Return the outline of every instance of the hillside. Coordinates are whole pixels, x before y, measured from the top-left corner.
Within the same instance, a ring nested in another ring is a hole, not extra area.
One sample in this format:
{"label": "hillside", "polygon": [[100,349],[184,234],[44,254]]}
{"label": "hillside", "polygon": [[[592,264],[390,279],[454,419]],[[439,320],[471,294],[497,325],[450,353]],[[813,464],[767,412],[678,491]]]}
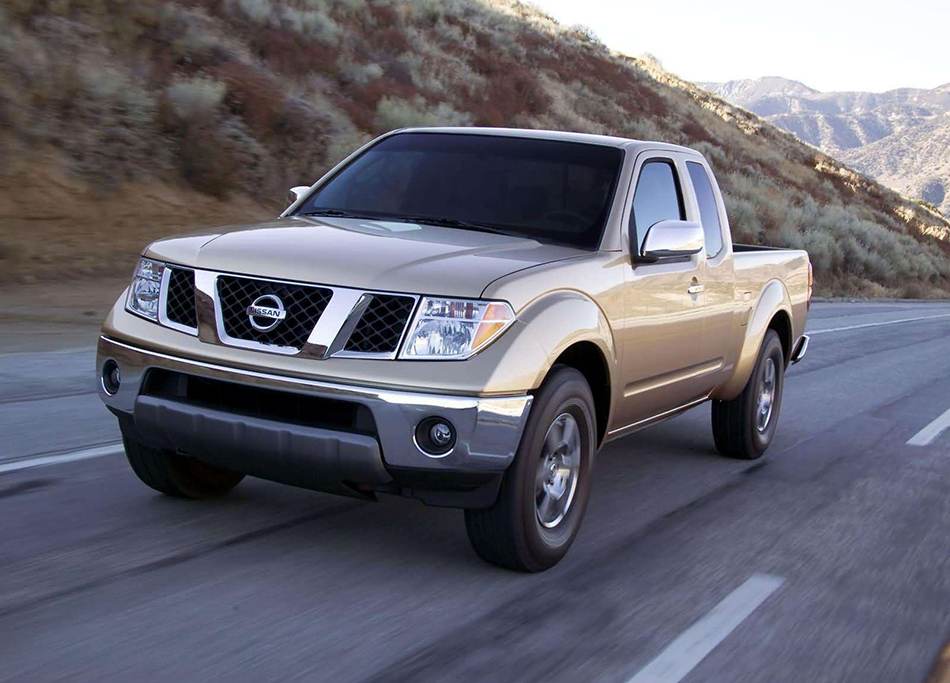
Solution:
{"label": "hillside", "polygon": [[920,198],[939,208],[945,215],[950,215],[950,83],[930,90],[906,88],[880,93],[852,92],[820,92],[795,81],[774,77],[700,84],[730,102],[739,105],[906,195]]}
{"label": "hillside", "polygon": [[0,11],[0,129],[8,132],[0,140],[5,163],[0,171],[0,282],[107,275],[129,270],[137,250],[151,238],[179,229],[269,215],[279,210],[287,187],[313,180],[360,143],[385,130],[412,124],[440,124],[537,127],[604,133],[693,145],[708,156],[723,186],[737,241],[808,248],[815,266],[819,294],[950,296],[950,225],[939,216],[856,173],[760,119],[664,72],[658,65],[612,53],[582,29],[563,27],[531,7],[508,1],[266,0],[8,0]]}

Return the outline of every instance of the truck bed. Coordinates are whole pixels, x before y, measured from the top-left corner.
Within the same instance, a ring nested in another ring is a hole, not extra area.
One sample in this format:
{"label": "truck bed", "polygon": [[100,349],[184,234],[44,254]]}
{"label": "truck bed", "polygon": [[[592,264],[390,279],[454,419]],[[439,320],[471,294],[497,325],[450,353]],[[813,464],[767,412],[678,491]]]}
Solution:
{"label": "truck bed", "polygon": [[780,248],[761,245],[750,245],[733,243],[733,252],[737,253],[765,251],[786,251]]}
{"label": "truck bed", "polygon": [[793,332],[795,338],[804,333],[804,324],[807,314],[808,270],[808,254],[803,250],[784,249],[771,247],[746,245],[733,245],[736,294],[743,300],[758,301],[762,290],[773,281],[781,282],[792,308]]}

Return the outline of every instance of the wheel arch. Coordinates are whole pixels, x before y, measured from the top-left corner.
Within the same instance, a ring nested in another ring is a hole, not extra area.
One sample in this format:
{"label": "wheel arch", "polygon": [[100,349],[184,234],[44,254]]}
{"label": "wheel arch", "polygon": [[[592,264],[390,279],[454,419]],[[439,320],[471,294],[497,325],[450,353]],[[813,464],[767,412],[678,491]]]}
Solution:
{"label": "wheel arch", "polygon": [[545,351],[545,360],[537,369],[533,388],[537,389],[557,364],[576,368],[587,380],[594,398],[599,444],[605,436],[615,401],[613,394],[617,381],[619,354],[615,344],[611,327],[602,309],[588,296],[571,289],[552,293],[534,302],[519,314],[519,319],[526,322],[534,337]]}
{"label": "wheel arch", "polygon": [[771,329],[776,331],[782,343],[784,356],[787,364],[791,354],[793,330],[791,319],[791,302],[786,288],[780,280],[773,279],[763,287],[754,308],[744,329],[745,333],[732,377],[711,397],[720,400],[730,400],[739,395],[750,377],[755,365],[765,334]]}
{"label": "wheel arch", "polygon": [[788,366],[790,361],[793,343],[792,336],[792,327],[789,313],[783,309],[778,309],[770,319],[767,330],[775,330],[782,344],[784,358],[786,367]]}
{"label": "wheel arch", "polygon": [[565,366],[575,369],[583,375],[589,385],[594,401],[598,447],[602,444],[606,435],[611,406],[611,394],[610,371],[606,359],[597,345],[590,341],[580,341],[571,345],[560,354],[552,367]]}

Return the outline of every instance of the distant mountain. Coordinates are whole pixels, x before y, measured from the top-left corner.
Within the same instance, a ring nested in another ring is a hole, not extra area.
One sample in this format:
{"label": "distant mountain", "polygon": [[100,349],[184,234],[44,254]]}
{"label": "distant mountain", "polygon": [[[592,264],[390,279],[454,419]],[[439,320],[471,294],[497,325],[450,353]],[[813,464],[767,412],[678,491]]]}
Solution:
{"label": "distant mountain", "polygon": [[807,96],[820,94],[820,92],[796,81],[779,77],[763,77],[765,78],[733,80],[723,83],[699,83],[700,86],[713,91],[722,98],[734,102],[755,102],[761,99],[780,95],[795,96]]}
{"label": "distant mountain", "polygon": [[882,182],[911,196],[920,198],[938,207],[946,215],[950,215],[950,83],[933,89],[902,88],[881,93],[853,92],[820,92],[796,81],[777,77],[698,84],[730,102],[739,105]]}

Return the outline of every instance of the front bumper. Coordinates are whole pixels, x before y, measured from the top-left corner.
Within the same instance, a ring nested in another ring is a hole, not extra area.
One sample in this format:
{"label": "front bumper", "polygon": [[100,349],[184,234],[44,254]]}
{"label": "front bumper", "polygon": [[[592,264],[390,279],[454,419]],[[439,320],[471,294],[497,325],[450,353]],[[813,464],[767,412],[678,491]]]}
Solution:
{"label": "front bumper", "polygon": [[[124,431],[132,430],[165,447],[172,445],[192,456],[226,467],[229,452],[236,460],[229,468],[311,488],[334,490],[340,481],[330,482],[337,477],[348,477],[347,484],[388,491],[395,487],[442,487],[456,476],[500,474],[509,466],[517,450],[532,401],[531,395],[496,397],[467,397],[344,385],[218,365],[149,350],[102,335],[98,343],[97,368],[100,375],[107,360],[117,362],[122,376],[118,391],[109,395],[100,381],[99,394],[108,407],[119,416]],[[372,415],[375,433],[354,433],[268,419],[216,410],[214,406],[197,405],[143,395],[143,382],[152,369],[234,384],[364,406]],[[451,451],[439,457],[429,456],[416,445],[414,434],[419,420],[435,416],[448,420],[456,428],[457,440]],[[254,465],[277,459],[285,465],[282,476],[274,476]],[[295,468],[300,470],[301,481],[292,481]],[[326,479],[326,487],[319,485],[321,476]]]}

